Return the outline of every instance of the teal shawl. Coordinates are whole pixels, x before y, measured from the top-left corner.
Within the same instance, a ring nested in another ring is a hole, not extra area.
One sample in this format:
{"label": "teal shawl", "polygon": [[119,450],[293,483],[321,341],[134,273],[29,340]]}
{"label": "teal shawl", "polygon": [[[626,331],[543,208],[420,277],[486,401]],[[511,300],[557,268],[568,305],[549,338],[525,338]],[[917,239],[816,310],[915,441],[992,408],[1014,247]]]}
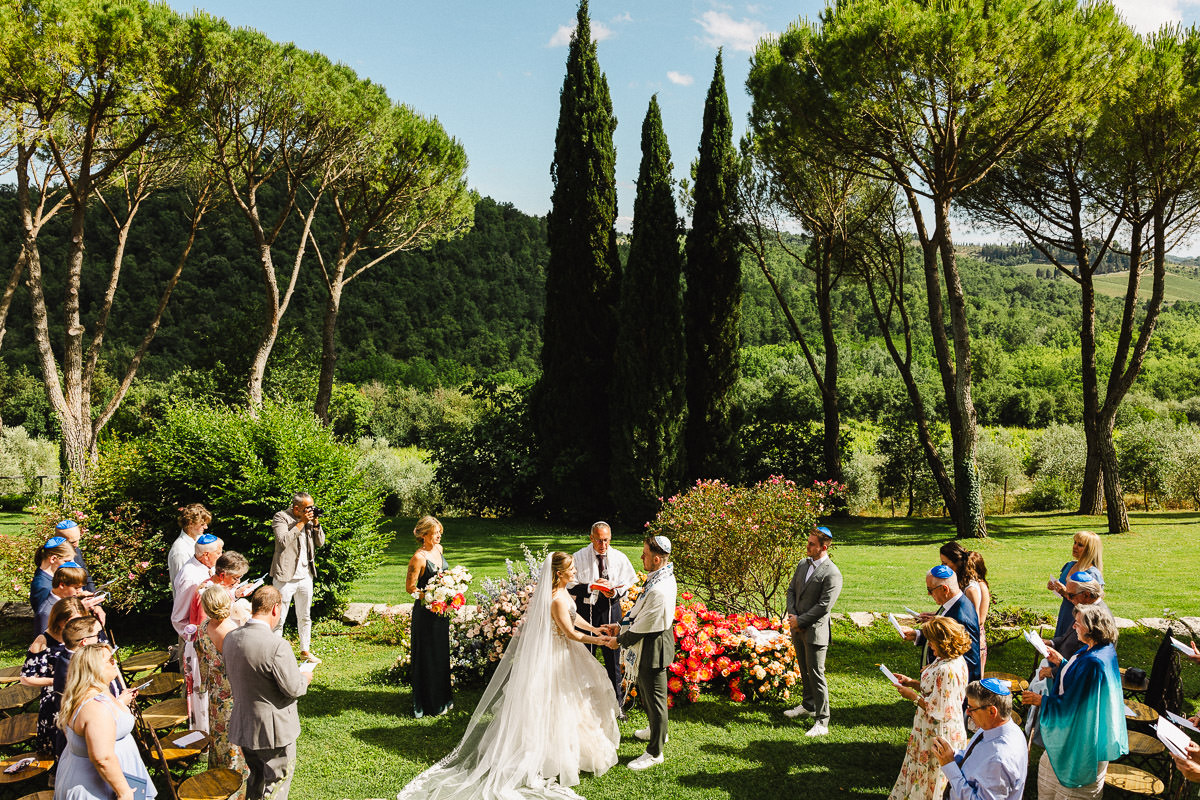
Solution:
{"label": "teal shawl", "polygon": [[1047,694],[1043,695],[1040,713],[1041,736],[1059,784],[1070,789],[1096,783],[1099,763],[1112,761],[1129,752],[1121,681],[1114,644],[1081,650],[1063,680],[1063,695],[1057,693],[1059,674],[1066,661],[1055,669],[1052,681],[1047,682]]}

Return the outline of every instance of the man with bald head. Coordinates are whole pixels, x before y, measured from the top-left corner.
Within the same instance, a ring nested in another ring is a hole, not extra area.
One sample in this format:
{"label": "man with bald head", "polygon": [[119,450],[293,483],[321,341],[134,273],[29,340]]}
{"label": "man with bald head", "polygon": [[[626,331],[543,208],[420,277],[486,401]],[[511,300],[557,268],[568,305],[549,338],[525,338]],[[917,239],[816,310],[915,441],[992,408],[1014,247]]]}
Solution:
{"label": "man with bald head", "polygon": [[[1110,611],[1103,599],[1103,585],[1089,572],[1075,572],[1068,577],[1064,589],[1064,597],[1075,606],[1094,604],[1101,606]],[[1069,659],[1083,646],[1073,625],[1061,635],[1052,639],[1044,639],[1043,641],[1062,655],[1064,659]]]}
{"label": "man with bald head", "polygon": [[[926,573],[927,592],[939,606],[934,614],[924,613],[920,615],[921,623],[935,616],[945,616],[956,620],[966,628],[971,640],[971,649],[962,656],[968,666],[968,681],[977,681],[981,679],[979,630],[978,616],[973,603],[961,592],[955,572],[945,564],[938,564]],[[924,648],[922,664],[931,664],[935,657],[924,636],[918,631],[903,625],[901,629],[904,638]]]}

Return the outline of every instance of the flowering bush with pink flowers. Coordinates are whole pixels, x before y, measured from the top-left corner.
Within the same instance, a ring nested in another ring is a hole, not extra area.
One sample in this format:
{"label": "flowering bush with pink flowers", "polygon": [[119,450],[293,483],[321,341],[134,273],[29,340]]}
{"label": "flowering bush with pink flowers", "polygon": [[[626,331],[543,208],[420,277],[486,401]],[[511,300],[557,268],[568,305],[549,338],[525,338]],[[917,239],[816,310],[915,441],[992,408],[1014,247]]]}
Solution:
{"label": "flowering bush with pink flowers", "polygon": [[810,489],[800,489],[794,482],[776,475],[750,487],[732,486],[716,480],[700,481],[686,491],[667,499],[655,520],[647,525],[649,535],[665,535],[674,543],[673,560],[679,581],[693,587],[708,606],[728,612],[777,617],[783,610],[786,588],[796,564],[805,556],[806,539],[830,500],[843,488],[828,481]]}
{"label": "flowering bush with pink flowers", "polygon": [[682,702],[696,702],[702,692],[725,695],[736,702],[775,700],[787,700],[800,679],[791,640],[781,620],[745,614],[723,614],[709,610],[703,602],[695,601],[691,592],[683,592],[684,605],[677,606],[675,616],[676,660],[668,667],[668,704],[673,707]]}

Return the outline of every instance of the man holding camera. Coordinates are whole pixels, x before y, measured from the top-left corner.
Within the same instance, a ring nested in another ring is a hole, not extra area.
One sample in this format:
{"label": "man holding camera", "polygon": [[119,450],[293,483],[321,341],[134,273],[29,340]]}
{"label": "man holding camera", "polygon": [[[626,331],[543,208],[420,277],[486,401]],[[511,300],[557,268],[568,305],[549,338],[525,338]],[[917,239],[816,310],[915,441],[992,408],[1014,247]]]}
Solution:
{"label": "man holding camera", "polygon": [[311,610],[315,572],[315,551],[325,545],[325,534],[319,522],[320,509],[316,508],[310,494],[298,493],[293,496],[291,508],[282,510],[273,516],[272,524],[275,546],[270,572],[273,584],[280,591],[282,606],[276,631],[280,637],[293,597],[296,602],[296,614],[302,659],[318,664],[321,660],[311,653]]}

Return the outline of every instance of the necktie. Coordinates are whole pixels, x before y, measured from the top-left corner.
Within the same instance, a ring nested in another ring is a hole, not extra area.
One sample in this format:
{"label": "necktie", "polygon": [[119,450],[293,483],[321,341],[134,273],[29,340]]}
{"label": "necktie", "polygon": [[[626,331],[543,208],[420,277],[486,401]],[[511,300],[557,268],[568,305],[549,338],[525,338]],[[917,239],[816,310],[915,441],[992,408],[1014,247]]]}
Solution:
{"label": "necktie", "polygon": [[599,577],[603,579],[607,579],[608,575],[606,560],[606,556],[602,554],[597,554],[597,558]]}
{"label": "necktie", "polygon": [[[976,746],[983,738],[982,733],[973,739],[964,754],[961,762],[959,762],[960,770],[970,756]],[[950,784],[948,783],[945,788],[942,796],[944,800],[949,800],[950,792]]]}

